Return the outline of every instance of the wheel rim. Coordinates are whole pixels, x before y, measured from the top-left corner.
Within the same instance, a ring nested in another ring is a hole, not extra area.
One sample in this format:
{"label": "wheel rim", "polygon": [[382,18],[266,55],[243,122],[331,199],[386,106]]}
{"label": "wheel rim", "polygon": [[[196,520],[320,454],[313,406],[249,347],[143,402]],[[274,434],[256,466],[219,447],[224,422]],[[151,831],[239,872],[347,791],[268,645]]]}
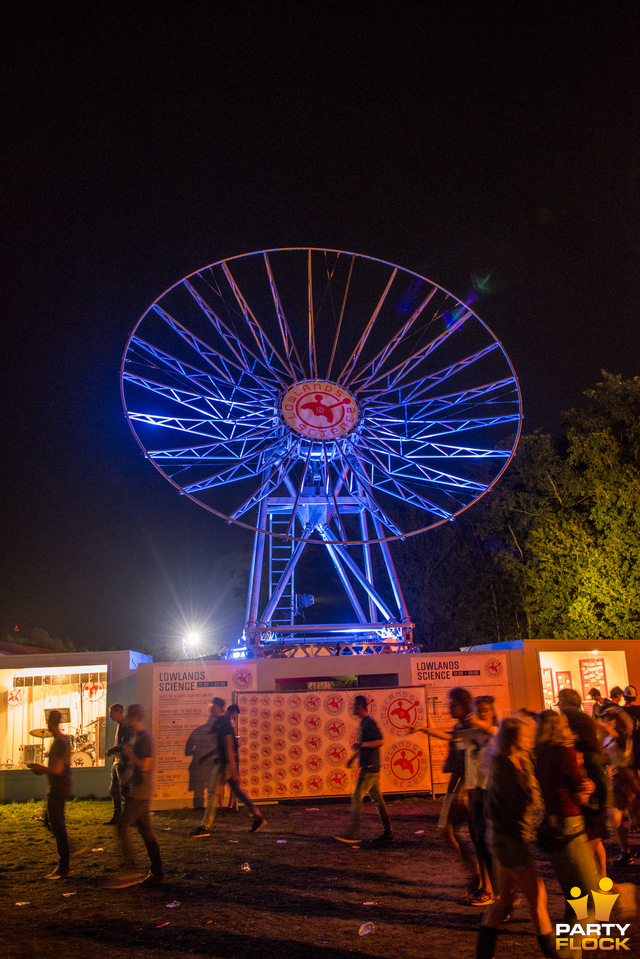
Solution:
{"label": "wheel rim", "polygon": [[[224,520],[257,531],[260,502],[280,495],[297,504],[311,494],[324,500],[338,539],[348,546],[413,536],[453,519],[493,487],[514,454],[521,428],[521,397],[516,373],[502,345],[470,306],[426,278],[385,261],[358,254],[314,248],[289,248],[251,253],[213,263],[173,285],[150,306],[131,333],[121,365],[122,398],[129,424],[146,457],[180,492]],[[372,514],[375,532],[364,534],[355,514],[364,509]],[[297,530],[293,517],[285,539],[315,541]]]}

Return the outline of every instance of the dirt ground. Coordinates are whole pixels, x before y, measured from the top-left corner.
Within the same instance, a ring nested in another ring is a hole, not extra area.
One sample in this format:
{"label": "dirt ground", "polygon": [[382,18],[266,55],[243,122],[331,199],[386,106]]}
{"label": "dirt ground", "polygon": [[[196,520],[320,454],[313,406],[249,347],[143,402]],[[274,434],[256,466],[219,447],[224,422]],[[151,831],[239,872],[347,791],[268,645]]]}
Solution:
{"label": "dirt ground", "polygon": [[[67,806],[67,822],[73,843],[86,851],[73,859],[74,877],[54,883],[43,878],[56,864],[55,843],[41,821],[43,803],[0,805],[0,956],[7,957],[90,959],[165,959],[192,956],[275,959],[339,959],[348,955],[394,959],[429,959],[436,956],[472,959],[481,911],[461,904],[465,883],[464,870],[448,856],[437,834],[438,801],[414,797],[389,802],[396,840],[392,847],[348,846],[331,839],[346,823],[347,803],[270,805],[262,807],[269,824],[257,834],[249,835],[246,812],[219,817],[209,839],[192,839],[187,834],[201,818],[193,809],[156,812],[154,822],[165,863],[167,882],[161,888],[110,890],[106,886],[120,868],[114,828],[100,825],[111,814],[110,802],[74,801]],[[540,954],[524,906],[518,907],[496,949],[498,956],[532,959]],[[561,921],[564,902],[545,862],[541,862],[548,884],[551,921]],[[371,838],[380,832],[374,807],[366,805],[363,836]],[[640,867],[610,868],[613,879],[640,882]],[[633,955],[640,955],[640,929],[636,920],[629,931]],[[376,931],[360,937],[359,927],[372,921]],[[146,872],[146,857],[140,841],[139,865]],[[251,866],[249,873],[240,869],[245,861]]]}

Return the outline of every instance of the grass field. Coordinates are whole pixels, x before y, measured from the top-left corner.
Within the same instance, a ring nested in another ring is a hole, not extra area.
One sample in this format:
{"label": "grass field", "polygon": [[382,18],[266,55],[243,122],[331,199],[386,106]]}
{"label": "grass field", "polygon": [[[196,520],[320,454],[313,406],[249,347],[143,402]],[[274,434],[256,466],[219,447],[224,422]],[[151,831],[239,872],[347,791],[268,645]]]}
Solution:
{"label": "grass field", "polygon": [[[480,911],[461,904],[466,876],[444,849],[436,828],[439,803],[414,797],[389,803],[396,841],[391,847],[346,846],[331,839],[345,825],[348,809],[345,803],[263,806],[268,825],[256,835],[247,832],[251,821],[244,811],[219,817],[209,839],[192,839],[187,835],[201,817],[192,809],[157,812],[153,818],[165,865],[167,883],[158,888],[113,890],[106,887],[121,868],[114,827],[101,825],[111,815],[111,803],[76,799],[67,805],[67,826],[76,851],[71,879],[53,882],[43,878],[57,863],[54,840],[41,821],[44,803],[0,805],[0,885],[2,921],[0,956],[12,959],[155,959],[188,956],[279,959],[340,959],[352,954],[392,959],[473,958]],[[532,959],[540,954],[524,907],[520,907],[507,925],[496,956]],[[551,921],[561,921],[564,903],[546,863],[541,862],[548,883]],[[366,805],[363,836],[372,838],[380,831],[375,809]],[[635,921],[629,933],[636,955],[640,955],[640,929]],[[639,880],[640,869],[631,866],[613,878]],[[141,872],[147,868],[145,849],[136,835]],[[375,932],[361,937],[357,932],[363,923],[374,922]],[[250,864],[250,872],[240,869],[244,861]]]}

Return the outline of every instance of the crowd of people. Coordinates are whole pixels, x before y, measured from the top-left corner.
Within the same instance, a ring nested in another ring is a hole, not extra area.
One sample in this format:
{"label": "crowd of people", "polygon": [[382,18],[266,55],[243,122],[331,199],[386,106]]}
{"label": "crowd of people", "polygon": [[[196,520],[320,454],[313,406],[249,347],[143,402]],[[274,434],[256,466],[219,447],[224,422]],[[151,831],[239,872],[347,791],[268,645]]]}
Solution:
{"label": "crowd of people", "polygon": [[[629,843],[629,833],[640,828],[640,707],[635,705],[637,689],[613,687],[608,700],[592,688],[593,711],[588,715],[576,690],[562,689],[555,708],[535,713],[524,710],[498,721],[492,696],[475,697],[462,686],[449,691],[449,711],[454,723],[449,732],[428,725],[408,730],[447,740],[448,750],[444,770],[451,775],[438,824],[446,841],[469,870],[468,904],[484,908],[477,948],[477,959],[492,959],[500,929],[521,895],[526,901],[543,956],[557,956],[544,883],[538,869],[534,843],[546,855],[567,902],[580,891],[609,889],[617,898],[621,916],[635,913],[635,885],[613,883],[607,876],[607,858],[604,842],[614,835],[620,848],[616,863],[623,868],[635,862]],[[164,881],[161,853],[150,822],[155,743],[145,726],[142,706],[113,704],[109,715],[116,724],[115,743],[106,753],[113,758],[110,789],[114,812],[105,825],[117,826],[124,868],[112,886],[157,885]],[[199,763],[214,759],[207,783],[203,821],[190,834],[193,838],[209,837],[225,787],[252,812],[251,833],[260,830],[267,820],[240,786],[237,737],[231,721],[238,708],[216,697],[211,704],[207,729],[212,748],[200,755]],[[392,827],[380,788],[380,752],[384,734],[369,714],[367,698],[359,694],[354,701],[354,714],[360,721],[350,763],[358,757],[360,770],[352,798],[349,823],[339,841],[353,843],[359,840],[361,806],[367,793],[375,804],[384,830],[374,842],[393,843]],[[49,777],[46,821],[56,838],[59,861],[49,880],[71,876],[70,849],[65,822],[65,802],[71,795],[70,742],[60,729],[61,713],[51,710],[47,723],[53,738],[47,765],[29,763],[32,772]],[[138,828],[149,856],[150,870],[145,878],[135,871],[130,827]],[[467,825],[473,851],[465,843],[462,826]]]}
{"label": "crowd of people", "polygon": [[[632,686],[614,687],[606,700],[595,687],[589,693],[594,705],[592,715],[584,711],[581,696],[572,688],[560,691],[556,708],[535,713],[525,710],[503,719],[498,727],[491,697],[472,698],[467,689],[458,686],[449,693],[449,710],[454,723],[450,733],[428,726],[410,730],[449,740],[449,748],[444,770],[451,774],[439,824],[447,842],[469,869],[471,886],[466,902],[485,909],[477,944],[477,959],[493,959],[498,934],[520,894],[525,898],[543,956],[559,956],[548,911],[546,889],[536,863],[535,845],[546,854],[566,900],[591,890],[608,890],[617,898],[621,916],[632,916],[636,907],[635,886],[629,883],[615,884],[607,876],[607,859],[604,843],[613,833],[619,844],[618,866],[631,866],[635,860],[629,845],[629,831],[640,828],[640,707],[635,705],[637,690]],[[474,857],[465,846],[460,827],[466,822],[475,852]],[[571,907],[567,904],[567,920],[571,919]]]}

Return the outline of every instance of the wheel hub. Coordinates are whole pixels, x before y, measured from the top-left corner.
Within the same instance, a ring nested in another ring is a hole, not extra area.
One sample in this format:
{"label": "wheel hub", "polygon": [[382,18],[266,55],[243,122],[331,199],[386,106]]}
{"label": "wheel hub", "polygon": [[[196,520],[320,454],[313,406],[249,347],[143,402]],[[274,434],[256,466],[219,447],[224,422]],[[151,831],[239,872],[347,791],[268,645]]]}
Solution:
{"label": "wheel hub", "polygon": [[281,400],[281,416],[288,427],[297,434],[310,439],[323,440],[335,440],[348,434],[357,426],[359,414],[358,404],[354,396],[347,390],[334,382],[316,379],[297,383],[284,393]]}

